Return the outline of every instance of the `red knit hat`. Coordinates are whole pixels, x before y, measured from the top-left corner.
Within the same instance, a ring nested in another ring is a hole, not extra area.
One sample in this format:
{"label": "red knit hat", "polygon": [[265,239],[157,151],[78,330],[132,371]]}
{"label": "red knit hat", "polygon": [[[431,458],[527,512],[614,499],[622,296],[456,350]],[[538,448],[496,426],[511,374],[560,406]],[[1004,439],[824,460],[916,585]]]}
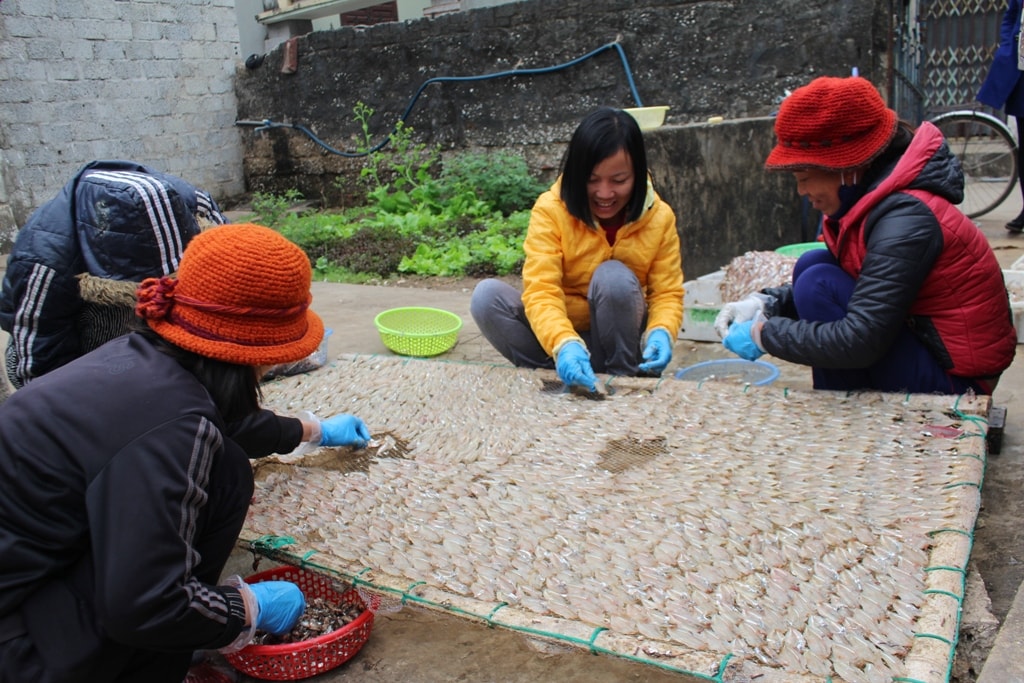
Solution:
{"label": "red knit hat", "polygon": [[797,170],[815,168],[831,171],[845,171],[861,167],[877,157],[894,137],[897,129],[897,114],[886,106],[876,88],[866,79],[859,77],[819,77],[807,85],[797,89],[782,102],[775,123],[777,143],[765,162],[766,169],[775,170]]}
{"label": "red knit hat", "polygon": [[271,365],[299,360],[309,355],[319,346],[324,334],[323,322],[310,308],[311,267],[308,257],[299,247],[269,228],[251,224],[215,226],[194,237],[184,251],[177,277],[148,278],[138,285],[136,312],[160,336],[182,348],[214,359],[241,365]]}

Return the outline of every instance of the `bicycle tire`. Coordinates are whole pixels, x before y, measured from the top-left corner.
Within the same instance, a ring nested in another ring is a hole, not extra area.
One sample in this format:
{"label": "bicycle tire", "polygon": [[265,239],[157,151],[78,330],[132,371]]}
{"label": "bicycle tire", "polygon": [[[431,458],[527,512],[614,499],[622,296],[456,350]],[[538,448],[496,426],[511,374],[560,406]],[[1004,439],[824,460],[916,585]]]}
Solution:
{"label": "bicycle tire", "polygon": [[970,218],[977,218],[993,210],[1005,201],[1017,185],[1019,170],[1017,166],[1017,145],[1009,128],[997,118],[986,113],[970,110],[948,112],[938,116],[930,121],[939,128],[951,150],[960,161],[964,174],[964,199],[958,207]]}

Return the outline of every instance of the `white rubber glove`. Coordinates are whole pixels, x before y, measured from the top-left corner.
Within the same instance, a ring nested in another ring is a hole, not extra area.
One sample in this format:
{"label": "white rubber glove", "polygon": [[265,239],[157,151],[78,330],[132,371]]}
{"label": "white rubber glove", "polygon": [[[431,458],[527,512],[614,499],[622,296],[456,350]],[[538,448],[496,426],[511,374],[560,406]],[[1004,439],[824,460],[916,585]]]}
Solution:
{"label": "white rubber glove", "polygon": [[311,435],[309,440],[300,442],[299,445],[288,455],[297,456],[304,455],[319,448],[322,438],[321,421],[315,414],[310,411],[301,411],[299,419],[311,426]]}
{"label": "white rubber glove", "polygon": [[724,339],[727,335],[731,324],[753,320],[758,314],[765,315],[765,305],[772,299],[767,294],[754,293],[741,300],[725,304],[715,319],[714,326],[720,337]]}

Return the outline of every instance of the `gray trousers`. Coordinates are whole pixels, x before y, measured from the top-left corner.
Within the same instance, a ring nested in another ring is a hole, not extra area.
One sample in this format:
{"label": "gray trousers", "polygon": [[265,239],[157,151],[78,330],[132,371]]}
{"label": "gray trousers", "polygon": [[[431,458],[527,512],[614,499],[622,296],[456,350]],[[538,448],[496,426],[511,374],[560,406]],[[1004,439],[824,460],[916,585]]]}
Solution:
{"label": "gray trousers", "polygon": [[[595,372],[626,376],[636,376],[641,358],[641,338],[646,325],[647,310],[646,301],[637,278],[631,270],[619,261],[611,260],[603,263],[594,271],[588,290],[591,327],[589,331],[578,331],[591,354],[591,365]],[[526,317],[521,293],[501,280],[489,279],[480,282],[473,291],[470,304],[471,315],[484,336],[500,354],[517,367],[554,369],[554,361],[542,348]]]}

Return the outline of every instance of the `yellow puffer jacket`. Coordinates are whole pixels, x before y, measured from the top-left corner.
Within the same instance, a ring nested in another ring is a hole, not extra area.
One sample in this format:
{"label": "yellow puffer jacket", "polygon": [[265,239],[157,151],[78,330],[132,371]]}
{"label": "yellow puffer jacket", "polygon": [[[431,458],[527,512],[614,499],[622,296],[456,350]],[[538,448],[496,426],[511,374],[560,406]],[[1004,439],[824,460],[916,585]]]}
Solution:
{"label": "yellow puffer jacket", "polygon": [[658,196],[649,182],[645,211],[637,221],[624,225],[618,230],[614,246],[609,245],[603,228],[588,225],[570,215],[560,196],[560,177],[551,188],[540,196],[534,205],[524,245],[523,294],[526,315],[542,347],[553,357],[566,341],[581,340],[578,332],[591,329],[587,294],[592,274],[601,263],[613,259],[627,265],[638,278],[648,305],[648,319],[645,334],[656,328],[664,328],[674,341],[681,325],[683,308],[683,275],[675,216],[671,207]]}

